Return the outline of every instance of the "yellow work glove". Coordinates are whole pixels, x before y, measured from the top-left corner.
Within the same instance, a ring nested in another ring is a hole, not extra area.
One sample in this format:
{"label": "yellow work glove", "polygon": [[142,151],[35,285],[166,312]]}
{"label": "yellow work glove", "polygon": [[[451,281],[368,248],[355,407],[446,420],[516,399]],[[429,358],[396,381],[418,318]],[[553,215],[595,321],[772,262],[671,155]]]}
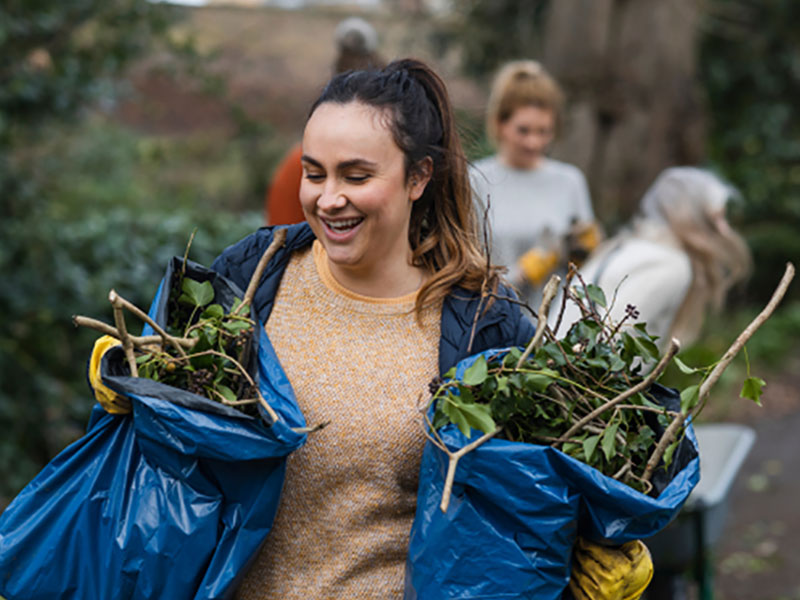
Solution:
{"label": "yellow work glove", "polygon": [[653,565],[649,550],[642,541],[636,540],[614,547],[598,545],[579,537],[573,552],[573,561],[569,588],[576,600],[636,600],[643,594],[653,576]]}
{"label": "yellow work glove", "polygon": [[573,224],[566,237],[567,247],[567,252],[569,257],[569,261],[576,263],[579,267],[603,239],[603,234],[598,224],[594,222],[587,223],[577,223]]}
{"label": "yellow work glove", "polygon": [[88,378],[96,399],[107,412],[111,414],[122,414],[129,413],[131,410],[130,401],[118,394],[103,384],[101,379],[100,368],[102,358],[105,353],[113,347],[121,344],[121,342],[112,336],[104,335],[96,340],[92,352],[89,363]]}
{"label": "yellow work glove", "polygon": [[541,285],[545,278],[557,268],[559,259],[557,252],[534,247],[521,256],[518,260],[518,265],[526,280],[535,286]]}

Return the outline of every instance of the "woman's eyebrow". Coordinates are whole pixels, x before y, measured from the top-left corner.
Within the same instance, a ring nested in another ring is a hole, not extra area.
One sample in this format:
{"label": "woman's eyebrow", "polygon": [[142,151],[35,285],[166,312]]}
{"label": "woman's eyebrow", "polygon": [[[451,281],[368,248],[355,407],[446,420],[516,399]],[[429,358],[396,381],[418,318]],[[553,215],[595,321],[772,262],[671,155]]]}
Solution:
{"label": "woman's eyebrow", "polygon": [[315,167],[322,168],[322,166],[319,162],[312,158],[307,155],[303,154],[301,157],[301,162],[305,162],[310,164]]}
{"label": "woman's eyebrow", "polygon": [[350,159],[352,160],[343,161],[337,165],[337,169],[341,171],[352,167],[375,168],[378,164],[365,159]]}
{"label": "woman's eyebrow", "polygon": [[[365,159],[357,158],[344,161],[337,164],[337,170],[341,171],[352,167],[375,168],[378,164]],[[301,156],[301,161],[318,168],[323,168],[323,166],[320,162],[305,154]]]}

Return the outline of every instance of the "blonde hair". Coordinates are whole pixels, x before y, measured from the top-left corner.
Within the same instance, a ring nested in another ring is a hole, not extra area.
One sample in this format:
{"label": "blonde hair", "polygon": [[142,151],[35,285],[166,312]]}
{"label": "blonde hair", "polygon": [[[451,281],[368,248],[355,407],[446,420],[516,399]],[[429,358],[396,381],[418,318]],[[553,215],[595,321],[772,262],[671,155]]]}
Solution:
{"label": "blonde hair", "polygon": [[708,308],[720,309],[731,286],[749,276],[752,266],[751,254],[743,238],[730,228],[719,228],[713,216],[723,214],[728,200],[737,193],[734,188],[709,171],[692,167],[671,167],[662,172],[643,196],[637,221],[654,222],[667,226],[690,259],[692,270],[692,282],[671,326],[670,335],[686,343],[695,339],[704,321]]}
{"label": "blonde hair", "polygon": [[528,106],[533,106],[553,112],[556,124],[556,131],[560,129],[561,113],[564,102],[564,95],[558,83],[544,68],[539,62],[531,60],[520,60],[507,63],[502,67],[493,80],[488,101],[486,126],[488,138],[496,145],[499,137],[499,125],[508,120],[516,109]]}

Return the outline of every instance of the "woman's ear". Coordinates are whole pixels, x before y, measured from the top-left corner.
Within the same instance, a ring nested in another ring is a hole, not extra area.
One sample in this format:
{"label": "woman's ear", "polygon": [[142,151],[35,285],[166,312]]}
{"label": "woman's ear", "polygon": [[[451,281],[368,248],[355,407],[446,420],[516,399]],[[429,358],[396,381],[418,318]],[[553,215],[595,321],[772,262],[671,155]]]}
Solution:
{"label": "woman's ear", "polygon": [[425,157],[414,166],[409,177],[409,197],[411,201],[415,201],[421,197],[427,184],[431,179],[433,172],[433,160],[429,157]]}

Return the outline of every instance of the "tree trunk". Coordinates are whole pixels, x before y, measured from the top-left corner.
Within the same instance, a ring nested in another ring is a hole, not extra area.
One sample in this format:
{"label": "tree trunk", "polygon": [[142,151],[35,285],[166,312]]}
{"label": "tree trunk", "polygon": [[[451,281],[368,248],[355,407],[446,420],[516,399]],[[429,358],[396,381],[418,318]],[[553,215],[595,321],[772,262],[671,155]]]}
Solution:
{"label": "tree trunk", "polygon": [[628,219],[635,211],[642,195],[661,170],[672,165],[701,163],[705,156],[705,132],[704,101],[696,71],[701,6],[697,0],[560,0],[551,2],[545,29],[542,62],[564,86],[568,102],[565,131],[554,149],[554,155],[578,165],[587,174],[597,217],[612,227]]}

